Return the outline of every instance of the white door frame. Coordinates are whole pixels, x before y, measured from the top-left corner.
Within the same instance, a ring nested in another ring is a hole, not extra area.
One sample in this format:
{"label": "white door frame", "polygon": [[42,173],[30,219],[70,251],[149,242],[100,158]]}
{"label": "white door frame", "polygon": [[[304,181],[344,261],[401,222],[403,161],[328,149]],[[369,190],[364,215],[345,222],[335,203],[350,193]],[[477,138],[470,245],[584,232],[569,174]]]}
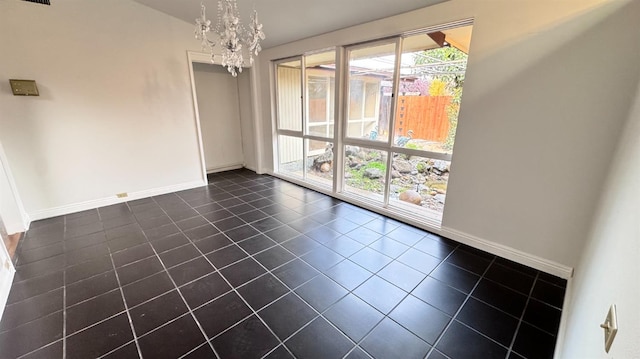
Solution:
{"label": "white door frame", "polygon": [[6,178],[0,179],[7,184],[8,184],[9,198],[4,198],[4,201],[9,201],[9,208],[3,208],[11,213],[4,213],[4,215],[9,217],[4,217],[4,224],[8,233],[11,234],[25,232],[29,229],[30,223],[31,221],[23,205],[23,203],[19,195],[16,184],[3,148],[2,143],[0,143],[0,167],[1,165]]}

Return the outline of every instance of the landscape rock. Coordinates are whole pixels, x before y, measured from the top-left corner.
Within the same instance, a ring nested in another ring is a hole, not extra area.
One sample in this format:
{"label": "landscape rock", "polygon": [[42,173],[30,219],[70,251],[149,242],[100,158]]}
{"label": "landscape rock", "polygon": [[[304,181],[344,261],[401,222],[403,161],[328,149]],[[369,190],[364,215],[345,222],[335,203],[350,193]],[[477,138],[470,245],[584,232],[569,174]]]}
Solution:
{"label": "landscape rock", "polygon": [[322,172],[327,172],[331,171],[331,167],[332,167],[330,163],[326,162],[320,166],[321,173]]}
{"label": "landscape rock", "polygon": [[346,156],[353,156],[357,155],[360,151],[360,148],[356,146],[351,146],[347,145],[346,147],[345,145],[345,152]]}
{"label": "landscape rock", "polygon": [[413,167],[411,163],[408,161],[400,159],[397,159],[393,161],[393,168],[401,173],[410,173],[413,171]]}
{"label": "landscape rock", "polygon": [[445,197],[447,197],[443,194],[436,194],[434,197],[435,200],[439,203],[444,204],[445,202]]}
{"label": "landscape rock", "polygon": [[391,175],[391,177],[395,179],[398,178],[402,177],[401,173],[400,172],[396,170],[392,170]]}
{"label": "landscape rock", "polygon": [[374,168],[369,168],[365,170],[363,176],[372,179],[376,179],[382,177],[382,172],[380,169]]}
{"label": "landscape rock", "polygon": [[435,169],[439,171],[441,173],[449,172],[449,163],[445,161],[440,160],[436,160],[433,165],[433,169]]}
{"label": "landscape rock", "polygon": [[422,201],[422,199],[421,195],[417,192],[413,190],[408,190],[401,193],[400,192],[399,199],[402,201],[418,205],[420,205]]}

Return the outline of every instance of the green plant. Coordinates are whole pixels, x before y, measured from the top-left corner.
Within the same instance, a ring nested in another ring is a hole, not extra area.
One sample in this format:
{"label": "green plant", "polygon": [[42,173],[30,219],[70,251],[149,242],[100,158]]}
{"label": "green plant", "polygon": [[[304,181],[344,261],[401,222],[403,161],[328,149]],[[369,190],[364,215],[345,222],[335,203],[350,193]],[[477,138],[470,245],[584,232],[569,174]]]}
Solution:
{"label": "green plant", "polygon": [[416,150],[421,150],[422,148],[417,144],[410,142],[403,147]]}
{"label": "green plant", "polygon": [[436,190],[439,189],[445,192],[446,192],[447,188],[447,184],[446,182],[434,181],[428,181],[426,184],[427,187],[432,190]]}
{"label": "green plant", "polygon": [[386,164],[379,162],[375,161],[377,162],[370,162],[366,164],[363,168],[363,171],[367,169],[373,168],[378,169],[383,172],[387,171],[386,170]]}
{"label": "green plant", "polygon": [[366,156],[366,160],[371,161],[376,161],[381,159],[382,157],[382,156],[381,152],[375,151],[369,151]]}
{"label": "green plant", "polygon": [[375,162],[370,162],[358,169],[346,169],[350,172],[351,177],[346,180],[347,184],[352,187],[364,190],[371,192],[380,193],[384,190],[383,183],[380,179],[372,179],[364,176],[364,174],[367,169],[374,168],[379,170],[383,173],[387,172],[386,171],[386,164],[378,161],[373,161]]}
{"label": "green plant", "polygon": [[418,162],[416,165],[416,170],[421,173],[424,173],[427,167],[425,163],[423,162]]}

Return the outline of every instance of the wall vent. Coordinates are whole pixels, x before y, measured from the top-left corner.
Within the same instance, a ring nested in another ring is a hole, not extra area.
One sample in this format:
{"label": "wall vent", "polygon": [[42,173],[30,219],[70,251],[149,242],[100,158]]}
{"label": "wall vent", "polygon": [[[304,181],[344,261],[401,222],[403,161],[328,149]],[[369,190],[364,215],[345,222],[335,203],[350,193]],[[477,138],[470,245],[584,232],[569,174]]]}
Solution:
{"label": "wall vent", "polygon": [[52,5],[50,3],[50,0],[22,0],[25,1],[35,3],[48,5]]}

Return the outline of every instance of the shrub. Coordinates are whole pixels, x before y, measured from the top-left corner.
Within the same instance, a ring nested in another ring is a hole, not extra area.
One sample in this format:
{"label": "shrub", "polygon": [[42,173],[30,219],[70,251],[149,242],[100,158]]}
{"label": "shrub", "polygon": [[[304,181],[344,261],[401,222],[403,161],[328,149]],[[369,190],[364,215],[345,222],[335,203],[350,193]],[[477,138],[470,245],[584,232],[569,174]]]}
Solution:
{"label": "shrub", "polygon": [[418,150],[423,149],[420,146],[414,143],[409,142],[403,147],[411,149]]}

